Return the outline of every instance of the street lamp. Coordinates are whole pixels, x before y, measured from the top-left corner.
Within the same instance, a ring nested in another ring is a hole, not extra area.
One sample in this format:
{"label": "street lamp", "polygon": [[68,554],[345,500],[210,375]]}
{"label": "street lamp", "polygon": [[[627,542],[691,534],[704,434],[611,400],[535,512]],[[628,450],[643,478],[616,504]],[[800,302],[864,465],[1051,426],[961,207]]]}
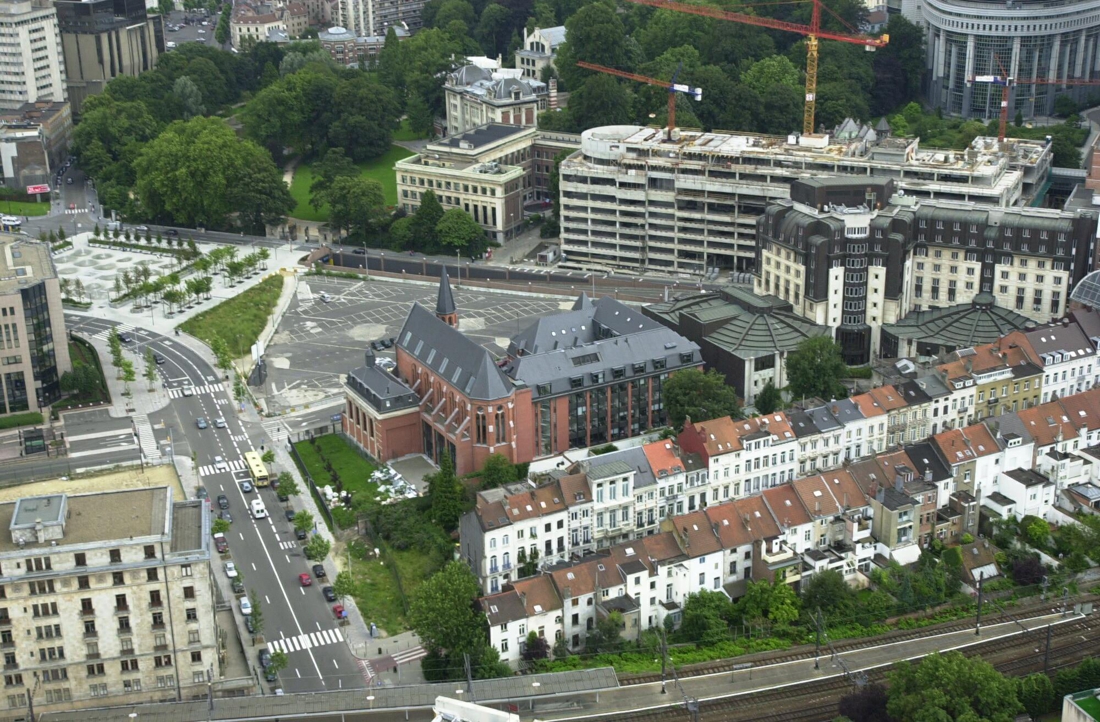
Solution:
{"label": "street lamp", "polygon": [[376,696],[372,695],[368,695],[366,699],[367,699],[370,704],[370,708],[368,709],[372,710],[373,708],[373,702]]}

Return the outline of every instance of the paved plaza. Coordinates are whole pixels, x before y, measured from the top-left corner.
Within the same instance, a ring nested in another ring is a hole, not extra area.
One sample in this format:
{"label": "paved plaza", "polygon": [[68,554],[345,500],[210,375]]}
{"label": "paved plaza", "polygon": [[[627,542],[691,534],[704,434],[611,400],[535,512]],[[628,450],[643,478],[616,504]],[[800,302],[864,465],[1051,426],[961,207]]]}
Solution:
{"label": "paved plaza", "polygon": [[[300,278],[297,294],[266,351],[268,375],[261,392],[270,411],[283,412],[313,404],[343,393],[342,384],[346,372],[364,363],[364,353],[372,341],[396,337],[413,301],[434,310],[437,291],[434,285],[318,277]],[[509,338],[539,317],[571,308],[573,301],[500,294],[454,287],[461,331],[499,356],[505,353]],[[394,352],[390,349],[376,354],[393,359]]]}

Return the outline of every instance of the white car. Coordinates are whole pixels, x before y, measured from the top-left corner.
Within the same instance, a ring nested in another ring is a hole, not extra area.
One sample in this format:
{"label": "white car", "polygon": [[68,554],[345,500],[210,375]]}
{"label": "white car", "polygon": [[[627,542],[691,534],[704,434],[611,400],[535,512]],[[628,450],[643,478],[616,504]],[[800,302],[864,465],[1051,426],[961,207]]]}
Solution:
{"label": "white car", "polygon": [[192,386],[187,386],[183,388],[183,396],[190,397],[194,395],[194,390]]}
{"label": "white car", "polygon": [[247,596],[245,596],[240,598],[240,607],[242,614],[246,616],[251,615],[252,611],[252,607],[250,601]]}
{"label": "white car", "polygon": [[231,579],[237,577],[238,573],[234,562],[229,561],[224,564],[226,576]]}
{"label": "white car", "polygon": [[199,35],[205,35],[206,30],[200,29],[197,31]]}
{"label": "white car", "polygon": [[222,456],[219,455],[214,457],[214,465],[216,470],[221,471],[227,471],[229,467],[225,460]]}
{"label": "white car", "polygon": [[252,500],[250,508],[252,514],[255,519],[259,519],[267,517],[268,515],[262,499],[257,498],[257,499]]}
{"label": "white car", "polygon": [[227,424],[224,418],[220,417],[214,420],[215,427],[219,429],[223,429],[227,428]]}

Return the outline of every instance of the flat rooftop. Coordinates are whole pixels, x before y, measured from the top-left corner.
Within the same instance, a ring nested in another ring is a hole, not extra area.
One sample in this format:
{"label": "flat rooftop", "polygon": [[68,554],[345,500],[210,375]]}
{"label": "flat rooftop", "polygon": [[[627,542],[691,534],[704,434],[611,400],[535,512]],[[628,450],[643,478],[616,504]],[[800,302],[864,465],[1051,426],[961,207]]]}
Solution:
{"label": "flat rooftop", "polygon": [[13,236],[0,233],[0,294],[13,294],[40,281],[58,277],[47,245],[36,241],[18,240]]}
{"label": "flat rooftop", "polygon": [[[63,539],[58,542],[60,546],[125,540],[130,538],[163,535],[166,530],[166,517],[169,489],[165,487],[150,488],[72,496],[67,497],[68,512]],[[49,540],[43,543],[27,543],[22,547],[14,543],[10,535],[1,535],[0,540],[0,553],[12,552],[50,546]],[[0,504],[0,525],[10,529],[19,502]]]}
{"label": "flat rooftop", "polygon": [[62,519],[66,496],[62,494],[24,498],[16,502],[15,508],[12,519],[12,524],[20,526],[34,524],[39,521],[46,524],[58,522]]}

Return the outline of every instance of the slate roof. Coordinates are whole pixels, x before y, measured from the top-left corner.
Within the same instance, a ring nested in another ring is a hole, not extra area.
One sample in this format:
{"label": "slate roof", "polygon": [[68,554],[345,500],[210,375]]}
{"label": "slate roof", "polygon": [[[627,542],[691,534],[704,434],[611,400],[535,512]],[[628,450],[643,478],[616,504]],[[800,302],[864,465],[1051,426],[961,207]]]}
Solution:
{"label": "slate roof", "polygon": [[487,350],[438,318],[415,301],[397,338],[397,346],[410,354],[424,366],[446,380],[471,399],[491,401],[505,398],[511,395],[513,384],[498,367]]}
{"label": "slate roof", "polygon": [[436,309],[436,314],[440,316],[448,315],[456,313],[457,309],[453,296],[446,267],[443,265],[438,291]]}
{"label": "slate roof", "polygon": [[491,123],[486,125],[441,139],[432,142],[430,147],[437,145],[445,146],[455,149],[459,149],[463,141],[470,143],[475,150],[517,134],[527,132],[529,128],[520,126]]}
{"label": "slate roof", "polygon": [[550,43],[552,49],[555,49],[566,40],[566,29],[564,25],[538,29],[540,33],[545,40]]}
{"label": "slate roof", "polygon": [[[575,305],[580,308],[540,319],[511,339],[508,351],[510,362],[506,369],[508,375],[531,388],[535,399],[577,392],[584,389],[685,367],[699,366],[702,360],[698,346],[671,329],[643,316],[641,312],[605,296],[588,305],[580,298]],[[681,355],[690,355],[690,361],[681,360]]]}
{"label": "slate roof", "polygon": [[374,353],[368,348],[365,355],[367,364],[348,372],[346,386],[378,413],[387,413],[419,406],[419,398],[406,384],[389,372],[376,366]]}
{"label": "slate roof", "polygon": [[509,590],[498,594],[485,597],[479,600],[480,608],[486,615],[490,626],[503,625],[518,620],[527,618],[527,612],[524,605],[521,601],[518,593],[513,590]]}
{"label": "slate roof", "polygon": [[919,311],[908,314],[894,324],[883,324],[882,331],[899,338],[910,339],[952,350],[992,342],[1012,330],[1021,329],[1034,322],[1015,311],[996,306],[991,294],[980,293],[968,304]]}

